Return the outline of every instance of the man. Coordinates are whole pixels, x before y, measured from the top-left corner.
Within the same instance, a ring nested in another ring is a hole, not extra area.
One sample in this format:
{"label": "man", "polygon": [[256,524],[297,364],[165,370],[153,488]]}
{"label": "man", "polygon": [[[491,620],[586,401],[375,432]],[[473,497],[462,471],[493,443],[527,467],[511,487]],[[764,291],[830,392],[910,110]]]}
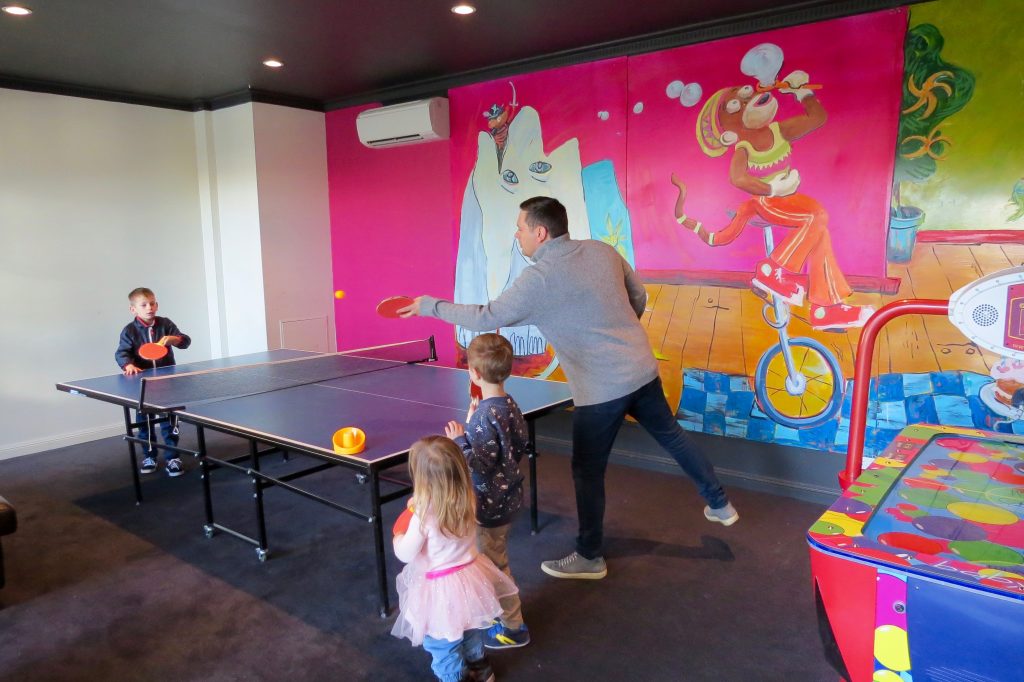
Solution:
{"label": "man", "polygon": [[535,197],[521,203],[515,236],[523,255],[535,261],[499,296],[486,305],[460,305],[423,295],[398,313],[403,317],[418,315],[436,317],[478,332],[529,323],[538,327],[554,348],[574,396],[572,466],[579,524],[575,551],[560,560],[542,562],[542,571],[559,578],[600,579],[608,573],[602,551],[605,499],[604,478],[610,451],[625,415],[632,415],[692,478],[708,504],[704,511],[707,519],[729,526],[739,519],[709,464],[682,430],[668,406],[644,328],[639,321],[646,303],[646,291],[628,263],[610,246],[599,241],[570,239],[565,207],[553,198]]}

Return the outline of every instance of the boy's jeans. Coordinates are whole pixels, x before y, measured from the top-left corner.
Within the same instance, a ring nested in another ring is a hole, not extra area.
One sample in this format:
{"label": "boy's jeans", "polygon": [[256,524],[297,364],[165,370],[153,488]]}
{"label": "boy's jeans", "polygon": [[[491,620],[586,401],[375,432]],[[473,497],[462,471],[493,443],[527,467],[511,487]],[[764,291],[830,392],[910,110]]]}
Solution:
{"label": "boy's jeans", "polygon": [[[177,418],[172,415],[162,414],[156,414],[152,415],[153,419],[166,416],[169,417],[169,421],[159,424],[162,437],[165,444],[173,446],[177,446],[179,441],[179,436],[174,433],[175,429],[174,422]],[[145,414],[136,411],[135,416],[135,421],[141,423],[136,432],[136,436],[141,439],[145,440],[149,440],[149,432],[146,423]],[[148,446],[142,445],[144,457],[155,457],[157,453],[157,449],[149,450]],[[173,452],[167,452],[168,459],[178,457],[178,454]]]}
{"label": "boy's jeans", "polygon": [[432,656],[431,667],[434,673],[441,682],[460,682],[465,661],[478,661],[484,657],[483,630],[466,630],[461,640],[453,641],[432,638],[428,636],[424,637],[423,646]]}
{"label": "boy's jeans", "polygon": [[605,508],[605,491],[604,482],[608,459],[615,438],[626,415],[634,417],[676,461],[695,482],[701,495],[712,509],[722,508],[729,501],[710,463],[699,451],[683,430],[669,408],[659,377],[624,397],[593,405],[576,406],[573,412],[573,444],[572,467],[579,524],[579,534],[576,541],[576,551],[585,558],[592,559],[602,555],[603,519]]}

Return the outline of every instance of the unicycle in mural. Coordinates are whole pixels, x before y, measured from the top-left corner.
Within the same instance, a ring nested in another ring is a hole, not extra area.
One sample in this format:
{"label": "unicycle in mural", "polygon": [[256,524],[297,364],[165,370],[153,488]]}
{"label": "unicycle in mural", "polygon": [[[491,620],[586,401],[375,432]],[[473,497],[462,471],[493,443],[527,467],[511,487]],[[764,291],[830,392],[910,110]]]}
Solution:
{"label": "unicycle in mural", "polygon": [[[839,362],[833,353],[815,339],[803,337],[790,338],[787,330],[791,315],[789,303],[772,293],[762,309],[762,315],[766,323],[778,332],[779,342],[766,350],[758,362],[754,379],[755,396],[762,411],[778,424],[799,429],[817,426],[834,418],[842,404],[844,381]],[[775,248],[771,224],[751,220],[750,225],[763,229],[767,254],[771,254]]]}

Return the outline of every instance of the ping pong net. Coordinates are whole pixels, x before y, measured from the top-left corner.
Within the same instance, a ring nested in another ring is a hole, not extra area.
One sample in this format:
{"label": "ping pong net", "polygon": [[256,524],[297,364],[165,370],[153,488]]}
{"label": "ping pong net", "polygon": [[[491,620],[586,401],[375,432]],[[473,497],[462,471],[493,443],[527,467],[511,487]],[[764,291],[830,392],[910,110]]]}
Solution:
{"label": "ping pong net", "polygon": [[436,361],[437,357],[433,336],[427,339],[249,365],[242,365],[142,378],[138,406],[149,411],[172,411],[191,405],[235,398],[380,371],[409,364]]}

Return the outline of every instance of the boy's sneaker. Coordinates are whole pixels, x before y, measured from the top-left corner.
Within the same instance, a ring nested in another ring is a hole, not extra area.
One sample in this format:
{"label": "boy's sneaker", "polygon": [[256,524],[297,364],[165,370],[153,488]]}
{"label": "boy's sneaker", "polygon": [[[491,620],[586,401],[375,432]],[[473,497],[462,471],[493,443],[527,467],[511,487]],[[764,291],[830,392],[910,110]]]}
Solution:
{"label": "boy's sneaker", "polygon": [[542,570],[551,576],[568,579],[603,579],[607,573],[606,563],[602,556],[591,559],[587,559],[575,551],[569,555],[559,560],[544,561],[541,566]]}
{"label": "boy's sneaker", "polygon": [[710,521],[723,524],[725,526],[730,526],[739,520],[739,515],[731,503],[727,503],[724,507],[717,509],[713,509],[708,506],[704,507],[704,515]]}
{"label": "boy's sneaker", "polygon": [[528,629],[524,623],[520,628],[512,630],[508,628],[500,622],[496,622],[487,631],[484,637],[484,646],[488,649],[508,649],[522,647],[530,643],[530,637]]}
{"label": "boy's sneaker", "polygon": [[176,477],[185,473],[181,460],[178,458],[173,458],[167,461],[166,469],[167,473],[170,477]]}
{"label": "boy's sneaker", "polygon": [[158,466],[156,460],[152,457],[147,457],[143,459],[140,468],[140,473],[145,474],[153,473],[157,470]]}
{"label": "boy's sneaker", "polygon": [[467,661],[463,677],[466,682],[495,682],[495,675],[486,656],[476,661]]}
{"label": "boy's sneaker", "polygon": [[793,306],[799,307],[803,305],[805,290],[796,273],[789,272],[776,264],[769,258],[757,264],[755,268],[755,274],[751,281],[753,287],[767,294],[769,298],[774,295]]}

